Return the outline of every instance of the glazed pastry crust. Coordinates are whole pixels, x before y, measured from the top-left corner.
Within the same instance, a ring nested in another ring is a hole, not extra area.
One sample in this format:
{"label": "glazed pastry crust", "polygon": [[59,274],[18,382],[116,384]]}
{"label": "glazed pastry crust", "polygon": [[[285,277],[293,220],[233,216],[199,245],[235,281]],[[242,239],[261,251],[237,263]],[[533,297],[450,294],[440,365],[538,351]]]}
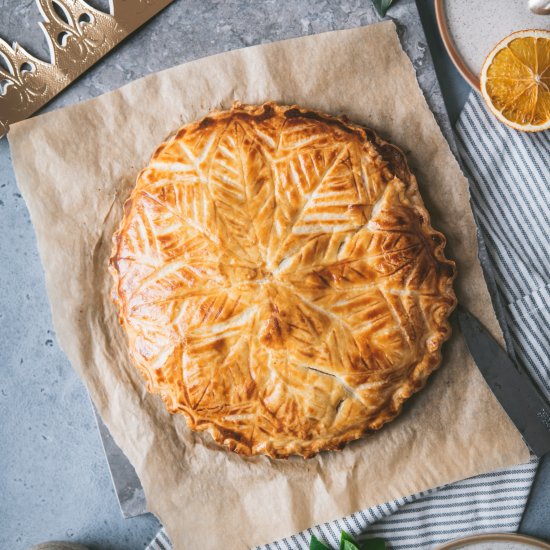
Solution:
{"label": "glazed pastry crust", "polygon": [[191,430],[208,431],[216,441],[243,455],[265,454],[279,459],[295,454],[309,457],[321,451],[336,449],[377,429],[398,415],[404,402],[424,385],[430,373],[440,365],[442,344],[450,335],[448,317],[457,302],[452,288],[456,264],[444,257],[445,237],[432,228],[415,180],[401,151],[378,137],[375,132],[344,120],[294,106],[235,104],[230,111],[213,112],[200,121],[186,125],[156,150],[124,206],[124,217],[114,236],[110,270],[114,278],[113,298],[127,336],[131,360],[146,380],[148,390],[161,396],[170,412],[184,414]]}

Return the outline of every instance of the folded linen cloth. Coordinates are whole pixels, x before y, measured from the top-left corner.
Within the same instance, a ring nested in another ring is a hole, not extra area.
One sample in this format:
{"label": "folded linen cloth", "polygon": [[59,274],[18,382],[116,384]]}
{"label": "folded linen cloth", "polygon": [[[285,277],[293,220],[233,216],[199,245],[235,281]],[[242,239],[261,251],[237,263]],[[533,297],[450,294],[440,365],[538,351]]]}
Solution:
{"label": "folded linen cloth", "polygon": [[[550,305],[550,131],[536,134],[519,133],[498,122],[487,109],[479,95],[473,91],[455,127],[460,152],[466,174],[469,178],[473,208],[493,266],[498,291],[505,308],[515,355],[530,371],[546,395],[550,397]],[[307,550],[311,533],[336,548],[342,528],[359,539],[374,536],[384,537],[391,549],[430,549],[449,540],[486,531],[513,532],[517,530],[537,467],[537,460],[533,458],[527,464],[479,476],[363,510],[342,519],[314,527],[303,532],[261,547],[261,550]],[[146,550],[171,550],[172,546],[165,532],[161,530]]]}

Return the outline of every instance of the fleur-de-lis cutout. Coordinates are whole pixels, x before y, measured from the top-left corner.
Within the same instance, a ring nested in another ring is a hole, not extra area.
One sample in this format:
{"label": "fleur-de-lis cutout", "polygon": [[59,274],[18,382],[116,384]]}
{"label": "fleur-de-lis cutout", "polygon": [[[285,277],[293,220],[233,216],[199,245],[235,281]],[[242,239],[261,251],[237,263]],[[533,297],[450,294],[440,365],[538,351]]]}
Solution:
{"label": "fleur-de-lis cutout", "polygon": [[63,75],[52,65],[44,62],[31,55],[16,43],[12,49],[5,41],[0,40],[0,55],[4,62],[5,68],[0,67],[0,89],[0,105],[9,100],[9,105],[14,112],[23,112],[27,106],[38,102],[48,93],[51,86],[58,86],[63,84]]}
{"label": "fleur-de-lis cutout", "polygon": [[49,43],[52,63],[56,62],[63,50],[63,59],[73,66],[78,66],[92,57],[106,53],[110,49],[109,41],[116,37],[121,31],[113,17],[93,8],[80,0],[39,0],[40,10],[45,20],[40,26],[44,29]]}
{"label": "fleur-de-lis cutout", "polygon": [[38,23],[45,34],[50,52],[50,60],[41,60],[33,56],[16,43],[11,46],[0,38],[0,137],[7,133],[9,125],[30,116],[50,100],[132,32],[174,0],[111,0],[110,14],[89,6],[84,0],[35,0],[44,20]]}

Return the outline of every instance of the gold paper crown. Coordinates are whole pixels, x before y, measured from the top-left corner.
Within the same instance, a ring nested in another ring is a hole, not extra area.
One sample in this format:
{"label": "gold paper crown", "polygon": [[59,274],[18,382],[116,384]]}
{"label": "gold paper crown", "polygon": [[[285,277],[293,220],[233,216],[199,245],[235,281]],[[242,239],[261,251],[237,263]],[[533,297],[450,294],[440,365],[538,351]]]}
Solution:
{"label": "gold paper crown", "polygon": [[110,0],[110,14],[96,9],[81,0],[35,0],[44,20],[38,24],[45,33],[50,52],[50,63],[37,59],[15,42],[12,48],[0,37],[0,57],[6,67],[0,62],[0,138],[7,132],[10,124],[28,117],[49,101],[131,33],[173,0]]}

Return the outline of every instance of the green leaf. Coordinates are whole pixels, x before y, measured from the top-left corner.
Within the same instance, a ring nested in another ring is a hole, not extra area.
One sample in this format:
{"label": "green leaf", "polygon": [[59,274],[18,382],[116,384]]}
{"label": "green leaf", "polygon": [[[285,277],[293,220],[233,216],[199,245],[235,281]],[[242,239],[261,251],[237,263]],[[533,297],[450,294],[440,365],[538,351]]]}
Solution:
{"label": "green leaf", "polygon": [[[385,541],[381,538],[374,538],[365,540],[361,543],[358,543],[346,532],[342,530],[341,535],[339,550],[386,550]],[[312,534],[309,550],[330,550],[324,543],[320,541]]]}
{"label": "green leaf", "polygon": [[393,1],[394,0],[372,0],[375,7],[381,17],[385,16],[387,11],[391,5]]}
{"label": "green leaf", "polygon": [[386,550],[385,541],[381,538],[371,538],[373,539],[368,539],[362,542],[361,546],[361,550]]}
{"label": "green leaf", "polygon": [[329,550],[327,546],[321,542],[313,535],[312,536],[310,542],[309,550]]}
{"label": "green leaf", "polygon": [[[340,546],[340,550],[356,550],[357,548],[357,544],[353,538],[347,532],[342,530],[341,533]],[[350,547],[346,546],[346,543],[350,543],[354,546]]]}

